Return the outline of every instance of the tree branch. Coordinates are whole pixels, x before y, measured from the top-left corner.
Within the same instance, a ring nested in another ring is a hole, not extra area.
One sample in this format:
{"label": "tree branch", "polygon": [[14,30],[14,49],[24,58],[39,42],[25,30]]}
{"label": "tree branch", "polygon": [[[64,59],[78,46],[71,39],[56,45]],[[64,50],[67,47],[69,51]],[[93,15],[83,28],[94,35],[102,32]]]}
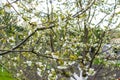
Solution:
{"label": "tree branch", "polygon": [[90,9],[92,5],[93,5],[96,0],[93,0],[86,8],[82,10],[77,12],[77,13],[72,16],[74,18],[84,13],[89,9]]}
{"label": "tree branch", "polygon": [[33,50],[0,50],[0,51],[4,51],[15,52],[31,52]]}
{"label": "tree branch", "polygon": [[99,42],[99,45],[97,50],[93,55],[93,57],[90,62],[89,67],[90,68],[91,68],[96,55],[97,55],[101,47],[103,40],[103,39],[105,35],[105,31],[104,31]]}
{"label": "tree branch", "polygon": [[[14,50],[18,48],[27,41],[30,37],[34,35],[37,31],[42,30],[51,29],[49,28],[55,27],[53,24],[48,27],[42,27],[38,28],[35,30],[33,31],[35,32],[33,32],[21,42],[17,45],[10,50]],[[0,55],[4,55],[10,53],[12,51],[6,51],[2,53],[0,53]]]}

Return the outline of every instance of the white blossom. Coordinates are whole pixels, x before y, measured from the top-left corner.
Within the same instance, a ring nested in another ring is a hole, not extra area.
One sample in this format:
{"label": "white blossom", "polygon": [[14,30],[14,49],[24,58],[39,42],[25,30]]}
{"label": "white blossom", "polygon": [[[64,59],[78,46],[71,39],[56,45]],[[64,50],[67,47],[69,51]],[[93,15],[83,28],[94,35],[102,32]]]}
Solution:
{"label": "white blossom", "polygon": [[46,50],[45,54],[49,54],[51,52]]}
{"label": "white blossom", "polygon": [[33,65],[32,64],[32,61],[26,61],[25,63],[29,66]]}
{"label": "white blossom", "polygon": [[39,76],[43,76],[41,74],[41,69],[37,68],[37,73]]}
{"label": "white blossom", "polygon": [[16,63],[12,63],[14,64],[12,65],[16,67],[17,64]]}
{"label": "white blossom", "polygon": [[0,60],[2,60],[2,56],[0,56]]}
{"label": "white blossom", "polygon": [[41,66],[43,64],[40,62],[36,62],[36,65]]}
{"label": "white blossom", "polygon": [[87,74],[90,75],[94,75],[96,73],[94,69],[92,68],[90,68]]}
{"label": "white blossom", "polygon": [[58,69],[66,69],[68,67],[64,66],[57,66]]}
{"label": "white blossom", "polygon": [[16,76],[19,77],[20,75],[20,73],[17,73]]}

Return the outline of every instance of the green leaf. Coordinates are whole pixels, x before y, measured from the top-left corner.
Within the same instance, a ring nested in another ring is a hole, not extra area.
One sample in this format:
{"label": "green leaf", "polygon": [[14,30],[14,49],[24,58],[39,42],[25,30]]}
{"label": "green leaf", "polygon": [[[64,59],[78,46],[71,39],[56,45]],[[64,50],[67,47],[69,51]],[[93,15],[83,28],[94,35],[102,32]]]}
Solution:
{"label": "green leaf", "polygon": [[4,14],[4,10],[2,9],[0,9],[0,15],[3,15]]}
{"label": "green leaf", "polygon": [[22,16],[23,20],[28,21],[29,21],[29,18],[26,16]]}
{"label": "green leaf", "polygon": [[103,60],[99,59],[95,59],[94,62],[94,64],[98,64],[97,65],[101,63]]}

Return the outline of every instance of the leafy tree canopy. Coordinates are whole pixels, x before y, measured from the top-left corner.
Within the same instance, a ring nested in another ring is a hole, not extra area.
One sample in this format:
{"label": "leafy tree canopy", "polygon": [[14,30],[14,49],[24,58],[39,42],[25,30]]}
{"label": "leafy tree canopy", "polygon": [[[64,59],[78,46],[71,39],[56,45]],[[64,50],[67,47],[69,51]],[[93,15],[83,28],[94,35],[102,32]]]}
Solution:
{"label": "leafy tree canopy", "polygon": [[[112,50],[109,55],[104,53],[110,49],[102,52],[102,47],[105,43],[109,42],[113,34],[111,31],[119,28],[120,19],[119,21],[120,14],[119,9],[120,9],[119,0],[112,0],[114,1],[108,0],[15,0],[6,0],[1,3],[0,10],[0,46],[1,44],[0,51],[0,63],[3,64],[8,71],[13,74],[16,79],[21,80],[57,80],[55,79],[62,80],[71,80],[73,74],[82,72],[82,77],[88,77],[88,79],[93,80],[99,75],[102,80],[107,79],[111,80],[120,77],[118,76],[107,75],[109,70],[113,71],[115,70],[119,70],[120,64],[115,60],[119,58]],[[105,72],[100,73],[99,71],[106,68]],[[96,68],[97,65],[97,70]]]}

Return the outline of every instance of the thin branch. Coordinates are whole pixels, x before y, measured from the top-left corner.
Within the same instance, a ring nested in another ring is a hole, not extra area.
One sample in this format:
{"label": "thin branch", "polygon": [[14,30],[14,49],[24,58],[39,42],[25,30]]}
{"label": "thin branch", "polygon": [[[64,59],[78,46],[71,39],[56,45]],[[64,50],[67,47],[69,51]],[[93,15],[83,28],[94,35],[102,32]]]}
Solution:
{"label": "thin branch", "polygon": [[93,5],[96,0],[93,0],[85,9],[77,12],[77,13],[72,16],[74,18],[84,13],[89,9],[90,9],[92,5]]}
{"label": "thin branch", "polygon": [[115,10],[117,5],[116,0],[115,1],[115,3],[113,12],[110,18],[110,20],[107,26],[108,28],[112,23],[112,21],[115,15]]}
{"label": "thin branch", "polygon": [[89,9],[88,12],[87,23],[89,21],[91,14],[91,9]]}
{"label": "thin branch", "polygon": [[55,51],[54,48],[54,43],[53,36],[54,35],[50,34],[50,43],[51,51],[54,52]]}
{"label": "thin branch", "polygon": [[31,50],[0,50],[0,51],[4,51],[15,52],[31,52]]}
{"label": "thin branch", "polygon": [[42,57],[54,59],[58,59],[59,58],[54,58],[50,56],[46,56],[42,54],[36,52],[32,50],[0,50],[0,51],[4,51],[15,52],[30,52],[36,54],[37,56],[41,56]]}
{"label": "thin branch", "polygon": [[44,55],[36,52],[34,51],[31,52],[35,54],[38,56],[39,56],[52,59],[57,59],[59,58],[54,58],[51,56],[46,56],[44,53]]}
{"label": "thin branch", "polygon": [[106,52],[111,49],[112,49],[112,45],[111,47],[103,51],[99,52],[99,54]]}
{"label": "thin branch", "polygon": [[99,41],[99,45],[97,50],[93,55],[93,57],[90,62],[89,67],[90,68],[91,68],[96,55],[97,55],[102,45],[103,39],[105,35],[105,30],[102,35],[100,40]]}
{"label": "thin branch", "polygon": [[[10,50],[14,50],[18,48],[23,44],[31,37],[38,31],[41,30],[49,29],[56,26],[52,25],[54,24],[50,25],[49,27],[42,27],[38,28],[35,30],[33,31],[35,32],[33,32],[21,42],[17,45]],[[0,55],[4,55],[10,53],[12,51],[6,51],[2,53],[0,53]]]}
{"label": "thin branch", "polygon": [[[77,1],[77,5],[80,7],[81,10],[83,10],[83,6],[82,6],[82,0],[78,0],[78,1],[76,0]],[[78,2],[79,1],[79,2]]]}
{"label": "thin branch", "polygon": [[107,13],[95,26],[96,27],[107,17]]}
{"label": "thin branch", "polygon": [[90,19],[89,20],[88,25],[90,25],[95,15],[96,10],[94,9],[93,13]]}
{"label": "thin branch", "polygon": [[[105,31],[101,37],[100,43],[100,47],[99,45],[98,49],[94,55],[91,61],[90,62],[89,68],[90,67],[92,67],[92,64],[96,55],[99,54],[99,53],[98,53],[102,44],[103,38],[105,34]],[[114,18],[115,11],[116,7],[116,5],[115,3],[114,10],[114,11],[111,17],[111,19]],[[107,15],[105,15],[100,22],[96,25],[95,26],[95,27],[101,23]],[[107,26],[109,27],[112,21],[113,20],[110,20]],[[105,52],[112,48],[113,47],[108,48],[107,50],[100,52],[101,53]]]}
{"label": "thin branch", "polygon": [[20,14],[19,13],[12,4],[12,3],[9,2],[9,0],[6,1],[10,4],[8,5],[12,5],[11,6],[15,11],[19,16]]}
{"label": "thin branch", "polygon": [[15,3],[21,0],[16,0],[10,3],[11,4]]}

